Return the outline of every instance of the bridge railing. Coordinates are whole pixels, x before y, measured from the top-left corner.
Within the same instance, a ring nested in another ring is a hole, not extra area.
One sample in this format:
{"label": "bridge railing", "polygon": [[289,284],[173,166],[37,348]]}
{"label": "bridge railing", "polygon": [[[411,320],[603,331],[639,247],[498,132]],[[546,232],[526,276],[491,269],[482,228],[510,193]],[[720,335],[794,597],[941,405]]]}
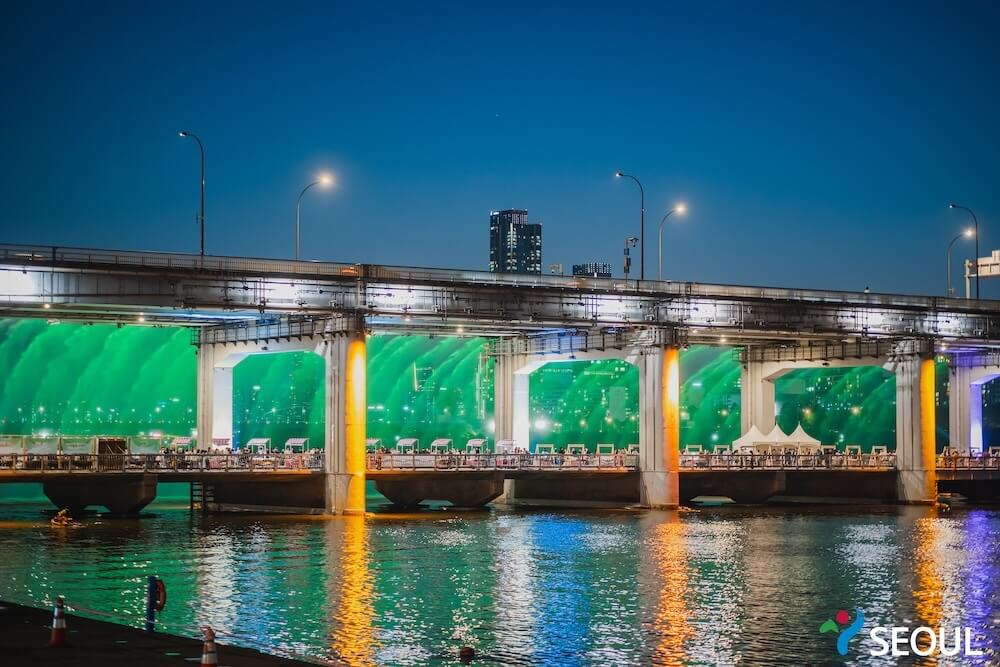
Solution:
{"label": "bridge railing", "polygon": [[940,470],[1000,470],[1000,456],[985,454],[980,456],[968,454],[951,453],[939,455],[936,461],[936,467]]}
{"label": "bridge railing", "polygon": [[303,453],[284,453],[256,454],[239,452],[227,453],[203,453],[199,452],[147,454],[0,454],[0,470],[26,473],[83,474],[98,472],[142,473],[147,472],[263,472],[299,470],[321,470],[323,466],[322,454],[317,450]]}
{"label": "bridge railing", "polygon": [[896,457],[894,452],[877,454],[836,452],[808,454],[789,453],[711,453],[681,454],[679,463],[682,470],[873,470],[895,469]]}
{"label": "bridge railing", "polygon": [[366,468],[371,471],[387,470],[410,471],[526,471],[545,472],[611,470],[634,470],[638,468],[638,455],[621,452],[613,454],[589,454],[579,455],[557,454],[496,454],[492,453],[474,454],[441,454],[419,453],[408,454],[392,453],[371,453],[367,455]]}

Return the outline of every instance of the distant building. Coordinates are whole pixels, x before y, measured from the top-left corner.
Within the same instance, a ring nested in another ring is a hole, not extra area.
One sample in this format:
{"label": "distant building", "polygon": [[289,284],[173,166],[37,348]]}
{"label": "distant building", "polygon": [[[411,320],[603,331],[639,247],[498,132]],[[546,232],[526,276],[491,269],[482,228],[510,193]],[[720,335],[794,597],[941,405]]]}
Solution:
{"label": "distant building", "polygon": [[610,263],[598,262],[591,262],[582,264],[574,264],[572,267],[572,276],[582,276],[600,278],[612,278],[612,268]]}
{"label": "distant building", "polygon": [[527,210],[512,209],[490,212],[490,253],[489,268],[490,272],[540,274],[542,265],[542,227],[540,223],[527,223]]}

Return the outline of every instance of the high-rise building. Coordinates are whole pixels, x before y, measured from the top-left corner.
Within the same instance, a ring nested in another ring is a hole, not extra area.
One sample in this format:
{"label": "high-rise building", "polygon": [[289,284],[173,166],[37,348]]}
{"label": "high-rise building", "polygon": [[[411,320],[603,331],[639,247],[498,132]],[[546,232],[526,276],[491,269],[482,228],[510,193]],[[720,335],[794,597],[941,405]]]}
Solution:
{"label": "high-rise building", "polygon": [[527,223],[527,210],[512,209],[490,212],[490,255],[489,268],[490,272],[515,273],[541,273],[542,261],[542,225],[538,223]]}
{"label": "high-rise building", "polygon": [[582,276],[600,278],[612,278],[612,268],[609,263],[601,262],[591,262],[582,264],[574,264],[572,267],[572,276]]}

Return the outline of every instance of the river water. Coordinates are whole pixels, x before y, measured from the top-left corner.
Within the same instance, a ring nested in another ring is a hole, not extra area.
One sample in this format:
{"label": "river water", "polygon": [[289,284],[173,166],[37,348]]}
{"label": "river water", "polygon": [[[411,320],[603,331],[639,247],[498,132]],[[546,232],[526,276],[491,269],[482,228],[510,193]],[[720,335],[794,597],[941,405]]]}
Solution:
{"label": "river water", "polygon": [[[473,646],[480,657],[475,664],[540,665],[890,664],[890,660],[868,656],[867,631],[873,625],[971,626],[974,647],[985,652],[984,658],[940,659],[940,664],[997,664],[1000,641],[1000,512],[991,509],[869,508],[858,510],[717,509],[692,512],[614,511],[430,511],[404,515],[375,510],[366,517],[284,517],[198,514],[165,502],[150,506],[151,517],[136,519],[89,519],[79,528],[51,529],[40,504],[0,504],[0,598],[40,606],[60,593],[95,617],[141,626],[145,575],[156,574],[166,582],[169,600],[160,620],[167,631],[194,636],[201,625],[213,625],[223,640],[323,662],[392,665],[453,664],[459,646]],[[820,634],[818,628],[839,609],[862,609],[868,621],[845,659],[837,655],[834,633]]]}

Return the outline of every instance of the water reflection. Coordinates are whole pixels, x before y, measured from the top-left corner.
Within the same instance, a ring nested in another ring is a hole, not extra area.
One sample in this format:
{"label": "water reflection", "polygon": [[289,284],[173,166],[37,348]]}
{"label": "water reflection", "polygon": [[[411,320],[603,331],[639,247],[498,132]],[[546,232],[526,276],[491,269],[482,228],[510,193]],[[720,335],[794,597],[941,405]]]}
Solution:
{"label": "water reflection", "polygon": [[[163,509],[154,520],[93,521],[68,533],[50,530],[35,508],[0,507],[0,598],[42,605],[56,594],[139,627],[142,623],[144,577],[154,573],[166,580],[170,596],[161,620],[166,630],[193,635],[204,622],[220,629],[224,639],[285,654],[357,665],[453,664],[459,646],[473,646],[484,664],[526,665],[689,664],[825,664],[838,661],[834,639],[816,631],[837,609],[861,607],[874,625],[971,625],[978,646],[993,652],[985,660],[996,660],[1000,513],[988,509],[939,513],[929,508],[886,508],[858,511],[727,510],[692,512],[494,512],[326,517],[203,516]],[[851,664],[887,664],[860,651],[861,637],[852,646]]]}
{"label": "water reflection", "polygon": [[373,608],[374,584],[368,563],[369,553],[367,520],[362,516],[346,516],[329,521],[326,526],[327,577],[330,587],[329,602],[323,606],[331,616],[332,626],[330,637],[333,656],[349,664],[369,665],[374,663],[375,650],[374,613]]}
{"label": "water reflection", "polygon": [[649,589],[655,592],[654,599],[650,601],[649,615],[644,625],[653,644],[651,648],[651,661],[655,664],[685,664],[687,654],[684,643],[694,635],[688,621],[688,562],[685,546],[685,528],[675,511],[647,515],[648,535],[643,544],[645,553],[642,562],[647,564],[642,573],[649,583],[656,582]]}

